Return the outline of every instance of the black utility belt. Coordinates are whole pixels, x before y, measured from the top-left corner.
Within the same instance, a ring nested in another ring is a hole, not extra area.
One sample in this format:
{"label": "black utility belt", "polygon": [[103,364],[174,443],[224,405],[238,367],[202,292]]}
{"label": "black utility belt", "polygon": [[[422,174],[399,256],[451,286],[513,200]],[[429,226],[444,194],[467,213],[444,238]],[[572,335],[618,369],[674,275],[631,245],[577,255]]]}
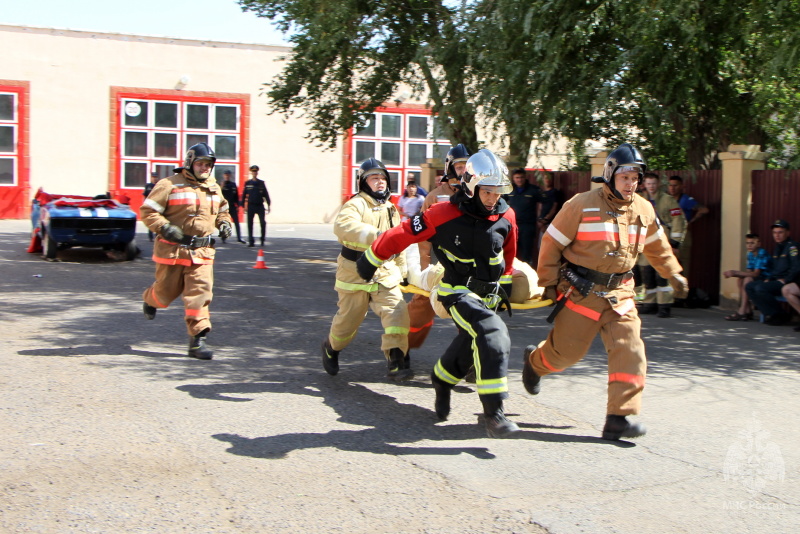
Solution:
{"label": "black utility belt", "polygon": [[210,236],[184,236],[179,244],[187,247],[191,249],[195,249],[207,247],[214,247],[216,240]]}
{"label": "black utility belt", "polygon": [[610,289],[615,289],[624,283],[633,278],[633,274],[632,270],[622,273],[605,273],[584,267],[568,262],[567,267],[575,272],[579,276],[595,284],[605,286]]}
{"label": "black utility belt", "polygon": [[357,251],[343,246],[341,250],[341,255],[346,259],[355,262],[363,255],[363,251]]}

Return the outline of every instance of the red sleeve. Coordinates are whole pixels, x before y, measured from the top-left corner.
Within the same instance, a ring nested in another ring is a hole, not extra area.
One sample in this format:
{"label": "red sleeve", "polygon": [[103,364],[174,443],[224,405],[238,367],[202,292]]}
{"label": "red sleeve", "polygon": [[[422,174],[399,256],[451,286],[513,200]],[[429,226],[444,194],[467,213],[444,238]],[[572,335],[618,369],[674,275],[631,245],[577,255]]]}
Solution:
{"label": "red sleeve", "polygon": [[375,256],[384,261],[392,256],[401,252],[412,244],[428,240],[435,235],[437,226],[462,215],[456,206],[449,203],[433,204],[427,211],[404,221],[400,225],[382,233],[372,244],[371,248]]}

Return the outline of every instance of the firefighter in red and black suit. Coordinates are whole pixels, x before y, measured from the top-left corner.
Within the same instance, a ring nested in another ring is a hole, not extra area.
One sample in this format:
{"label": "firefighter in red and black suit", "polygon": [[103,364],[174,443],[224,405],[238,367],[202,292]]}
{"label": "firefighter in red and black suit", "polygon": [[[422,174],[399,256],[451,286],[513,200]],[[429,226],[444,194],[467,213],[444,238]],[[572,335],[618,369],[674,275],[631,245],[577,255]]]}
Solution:
{"label": "firefighter in red and black suit", "polygon": [[211,327],[209,308],[212,299],[214,248],[215,240],[210,236],[217,227],[222,238],[230,237],[232,228],[227,201],[222,197],[221,189],[211,174],[216,159],[213,151],[205,142],[189,147],[183,167],[175,169],[176,175],[160,180],[141,206],[140,215],[144,224],[158,235],[154,248],[153,259],[156,264],[156,280],[143,294],[143,311],[147,319],[154,319],[157,309],[166,307],[179,296],[183,296],[186,326],[190,337],[188,356],[208,361],[214,354],[206,345],[205,338]]}
{"label": "firefighter in red and black suit", "polygon": [[450,391],[467,373],[471,365],[475,366],[478,392],[484,408],[486,432],[491,437],[503,437],[520,429],[503,414],[503,400],[508,397],[507,370],[510,342],[507,327],[495,311],[502,303],[510,309],[507,297],[510,292],[513,259],[516,253],[516,225],[514,213],[501,197],[512,189],[505,164],[490,151],[483,149],[470,157],[461,181],[461,188],[449,201],[433,205],[427,211],[380,235],[357,262],[358,274],[365,279],[370,279],[377,268],[390,258],[412,244],[427,240],[435,247],[444,269],[444,275],[438,290],[438,298],[451,315],[458,329],[458,334],[434,367],[431,377],[436,393],[436,413],[442,421],[450,414]]}
{"label": "firefighter in red and black suit", "polygon": [[558,300],[554,326],[545,341],[536,346],[529,345],[524,352],[523,383],[528,393],[539,394],[541,376],[563,370],[581,360],[599,331],[608,355],[608,398],[606,423],[602,434],[604,439],[616,440],[644,435],[646,431],[641,423],[629,421],[626,416],[639,413],[646,372],[645,348],[640,336],[641,323],[634,302],[634,284],[631,270],[641,252],[661,276],[667,279],[677,294],[687,293],[687,281],[680,275],[681,269],[651,204],[636,193],[637,184],[646,170],[646,164],[638,150],[626,142],[609,154],[604,167],[604,175],[592,181],[603,183],[602,187],[577,195],[567,202],[553,220],[542,240],[538,265],[539,285],[545,288],[544,299]]}

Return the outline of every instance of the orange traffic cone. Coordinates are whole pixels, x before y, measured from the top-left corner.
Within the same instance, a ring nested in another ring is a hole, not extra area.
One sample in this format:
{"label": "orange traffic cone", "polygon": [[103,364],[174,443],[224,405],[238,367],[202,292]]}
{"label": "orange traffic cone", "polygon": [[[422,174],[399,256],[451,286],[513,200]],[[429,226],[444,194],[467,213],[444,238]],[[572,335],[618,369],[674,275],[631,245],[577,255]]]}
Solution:
{"label": "orange traffic cone", "polygon": [[42,251],[42,245],[40,233],[40,228],[35,228],[32,234],[31,242],[27,250],[28,253],[36,253]]}
{"label": "orange traffic cone", "polygon": [[256,263],[253,268],[256,269],[268,269],[267,265],[265,264],[264,257],[263,249],[259,249]]}

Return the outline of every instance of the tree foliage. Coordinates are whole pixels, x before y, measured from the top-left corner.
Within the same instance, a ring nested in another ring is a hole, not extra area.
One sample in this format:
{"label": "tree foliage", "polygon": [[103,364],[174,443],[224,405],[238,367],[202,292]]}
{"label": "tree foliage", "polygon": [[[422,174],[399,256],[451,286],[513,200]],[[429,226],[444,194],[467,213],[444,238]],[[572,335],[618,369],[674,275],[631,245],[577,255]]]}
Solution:
{"label": "tree foliage", "polygon": [[600,140],[610,146],[626,140],[640,145],[654,165],[672,168],[711,168],[719,165],[717,155],[731,143],[762,144],[784,165],[800,167],[800,142],[798,138],[800,63],[800,0],[478,0],[457,2],[440,0],[239,0],[243,8],[269,18],[290,34],[295,47],[288,65],[266,93],[273,110],[287,114],[302,109],[311,124],[312,138],[332,148],[340,134],[363,121],[370,112],[389,100],[402,83],[429,94],[432,110],[447,120],[441,121],[452,141],[476,147],[476,110],[514,159],[526,161],[532,138],[538,141],[537,150],[556,139],[566,139],[577,156],[585,139]]}

